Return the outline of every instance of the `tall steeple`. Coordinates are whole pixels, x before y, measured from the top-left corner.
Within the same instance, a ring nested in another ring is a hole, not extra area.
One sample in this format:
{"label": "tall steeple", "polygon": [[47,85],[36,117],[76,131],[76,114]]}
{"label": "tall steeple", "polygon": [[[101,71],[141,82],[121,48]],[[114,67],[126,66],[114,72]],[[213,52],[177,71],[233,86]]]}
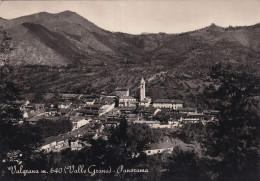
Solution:
{"label": "tall steeple", "polygon": [[145,97],[145,82],[143,78],[142,78],[141,82],[140,91],[140,101],[144,101]]}

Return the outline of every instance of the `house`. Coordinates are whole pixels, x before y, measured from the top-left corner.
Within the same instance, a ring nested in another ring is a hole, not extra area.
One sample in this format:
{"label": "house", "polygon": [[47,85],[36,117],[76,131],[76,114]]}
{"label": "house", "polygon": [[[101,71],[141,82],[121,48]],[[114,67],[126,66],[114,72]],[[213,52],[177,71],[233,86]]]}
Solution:
{"label": "house", "polygon": [[203,125],[204,125],[208,123],[213,122],[217,120],[214,116],[206,115],[204,115],[201,121]]}
{"label": "house", "polygon": [[119,97],[125,96],[129,96],[129,89],[123,88],[116,88],[116,90],[114,92],[115,95]]}
{"label": "house", "polygon": [[50,103],[46,103],[44,106],[45,110],[46,109],[54,108],[54,104]]}
{"label": "house", "polygon": [[113,108],[113,109],[109,111],[106,115],[107,118],[115,118],[120,116],[121,114],[121,112],[119,108]]}
{"label": "house", "polygon": [[181,127],[180,122],[175,120],[172,120],[168,121],[168,124],[173,126],[171,127],[176,127],[174,128],[179,127]]}
{"label": "house", "polygon": [[183,107],[183,101],[179,100],[163,99],[158,99],[153,102],[153,107],[158,108],[164,108],[177,110]]}
{"label": "house", "polygon": [[60,102],[58,106],[58,108],[63,109],[67,109],[71,106],[72,102],[70,101],[66,101],[64,102]]}
{"label": "house", "polygon": [[159,126],[160,125],[160,121],[156,121],[144,120],[136,120],[132,122],[134,123],[132,124],[137,124],[135,123],[140,124],[145,124],[151,127],[151,128],[155,128]]}
{"label": "house", "polygon": [[95,99],[86,99],[85,102],[86,105],[94,105],[95,101]]}
{"label": "house", "polygon": [[156,129],[170,129],[174,127],[174,125],[172,124],[154,124],[150,127]]}
{"label": "house", "polygon": [[73,108],[76,110],[80,109],[84,107],[85,107],[86,104],[84,103],[75,103],[74,105],[73,103]]}
{"label": "house", "polygon": [[69,147],[69,142],[68,142],[70,138],[70,136],[66,134],[62,135],[64,134],[62,134],[57,137],[58,139],[56,141],[56,145],[53,151],[58,152]]}
{"label": "house", "polygon": [[152,99],[151,98],[147,96],[148,97],[146,97],[141,101],[139,102],[139,106],[149,107],[151,103]]}
{"label": "house", "polygon": [[81,95],[77,94],[63,93],[62,93],[61,96],[63,100],[74,100],[76,99]]}
{"label": "house", "polygon": [[76,137],[81,137],[89,132],[88,128],[86,126],[82,126],[84,127],[81,127],[77,129],[70,131],[72,132],[67,133],[68,135]]}
{"label": "house", "polygon": [[93,118],[99,115],[98,110],[91,110],[84,108],[82,108],[78,110],[77,109],[77,113],[83,116],[86,116],[93,117]]}
{"label": "house", "polygon": [[122,119],[120,118],[112,118],[114,119],[111,118],[107,119],[107,121],[103,124],[107,127],[117,127],[120,123]]}
{"label": "house", "polygon": [[179,113],[184,114],[197,113],[197,109],[195,108],[191,108],[188,107],[184,108],[179,108],[178,112],[179,110]]}
{"label": "house", "polygon": [[17,104],[21,104],[20,109],[21,110],[25,110],[26,108],[30,103],[30,101],[28,100],[24,100],[22,101],[16,101]]}
{"label": "house", "polygon": [[73,128],[71,129],[73,130],[77,129],[89,123],[90,121],[90,119],[84,117],[78,116],[74,116],[69,118],[71,119],[70,120],[72,123]]}
{"label": "house", "polygon": [[136,99],[130,96],[121,96],[119,99],[119,107],[136,107],[137,102]]}
{"label": "house", "polygon": [[64,116],[70,112],[72,110],[65,108],[60,108],[59,113],[60,111],[61,116]]}
{"label": "house", "polygon": [[155,116],[160,110],[156,108],[152,107],[138,107],[136,110],[137,114],[144,117],[149,118],[151,118]]}
{"label": "house", "polygon": [[80,113],[85,116],[90,116],[95,117],[99,115],[100,108],[104,105],[97,104],[93,104],[95,105],[86,105],[82,108],[76,111],[79,113]]}
{"label": "house", "polygon": [[169,99],[158,99],[153,102],[153,107],[158,108],[167,108],[171,109],[172,107],[172,101]]}
{"label": "house", "polygon": [[52,151],[55,152],[59,152],[64,149],[70,148],[73,150],[78,150],[85,146],[88,146],[84,143],[82,144],[78,138],[82,136],[88,132],[87,128],[85,127],[83,127],[72,131],[68,133],[63,134],[56,136],[52,136],[44,139],[44,142],[41,148],[41,150],[45,150],[47,153]]}
{"label": "house", "polygon": [[204,110],[203,113],[205,115],[218,116],[220,112],[221,111],[215,110]]}
{"label": "house", "polygon": [[140,120],[140,119],[139,115],[135,114],[128,114],[127,118],[125,119],[129,122],[133,122],[139,120]]}
{"label": "house", "polygon": [[80,138],[74,137],[73,137],[69,139],[69,147],[70,147],[72,151],[77,150],[81,150],[84,146],[83,142],[78,139]]}
{"label": "house", "polygon": [[151,147],[143,152],[145,153],[145,154],[149,156],[152,155],[162,153],[172,153],[173,151],[173,147],[174,149],[175,144],[169,141],[163,141],[165,142],[153,143],[147,146]]}
{"label": "house", "polygon": [[203,114],[196,113],[198,114],[188,114],[181,117],[179,121],[181,122],[188,123],[199,123],[199,121],[203,118]]}
{"label": "house", "polygon": [[119,107],[119,109],[122,115],[123,114],[129,114],[133,113],[136,108],[137,107]]}
{"label": "house", "polygon": [[27,112],[25,110],[23,113],[23,119],[29,118],[29,116]]}
{"label": "house", "polygon": [[55,152],[59,152],[64,149],[69,148],[69,139],[71,136],[67,134],[62,134],[58,136],[52,136],[45,139],[44,140],[43,147],[42,145],[41,149],[46,151],[47,153],[51,151]]}
{"label": "house", "polygon": [[107,103],[107,104],[102,106],[102,108],[101,106],[99,112],[98,110],[99,116],[100,116],[107,113],[112,110],[115,106],[115,103],[113,102],[109,103]]}
{"label": "house", "polygon": [[49,137],[45,139],[44,140],[43,147],[42,145],[41,149],[46,151],[47,153],[55,149],[57,142],[56,144],[56,139],[58,139],[54,136],[50,137]]}
{"label": "house", "polygon": [[46,109],[46,110],[44,114],[46,115],[44,116],[56,116],[60,114],[59,109],[57,108],[50,108]]}
{"label": "house", "polygon": [[21,110],[27,110],[40,111],[38,110],[44,109],[45,105],[40,103],[33,103],[25,102],[27,103],[21,106]]}
{"label": "house", "polygon": [[104,103],[110,103],[115,102],[116,99],[117,101],[117,97],[115,96],[101,96],[100,99],[104,101],[106,102]]}

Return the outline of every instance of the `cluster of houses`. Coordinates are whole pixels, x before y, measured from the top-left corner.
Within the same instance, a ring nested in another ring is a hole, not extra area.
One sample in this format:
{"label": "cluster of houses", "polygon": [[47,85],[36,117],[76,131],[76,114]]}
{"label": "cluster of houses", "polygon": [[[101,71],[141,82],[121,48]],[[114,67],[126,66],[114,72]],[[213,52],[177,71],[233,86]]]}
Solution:
{"label": "cluster of houses", "polygon": [[[196,108],[190,108],[184,107],[184,103],[182,100],[164,99],[158,99],[153,101],[150,97],[146,96],[145,85],[144,79],[142,79],[140,86],[140,99],[130,96],[129,89],[125,89],[117,88],[114,92],[107,95],[95,95],[69,94],[65,93],[60,95],[59,103],[46,103],[42,104],[38,103],[30,103],[29,101],[25,101],[20,108],[23,112],[24,121],[30,124],[34,124],[41,119],[49,119],[54,121],[60,119],[68,119],[73,124],[72,129],[70,132],[57,136],[46,138],[42,148],[45,152],[56,151],[60,151],[64,149],[79,150],[89,145],[86,141],[82,140],[83,135],[90,134],[88,130],[90,124],[95,123],[101,125],[91,134],[94,134],[94,139],[100,136],[104,128],[119,125],[122,119],[126,119],[129,124],[145,124],[154,129],[175,129],[187,123],[200,123],[205,124],[212,121],[216,121],[216,118],[219,112],[214,110],[207,110],[199,113]],[[167,147],[167,151],[172,151],[173,147]],[[165,148],[156,148],[161,152]],[[147,154],[153,153],[151,149]]]}

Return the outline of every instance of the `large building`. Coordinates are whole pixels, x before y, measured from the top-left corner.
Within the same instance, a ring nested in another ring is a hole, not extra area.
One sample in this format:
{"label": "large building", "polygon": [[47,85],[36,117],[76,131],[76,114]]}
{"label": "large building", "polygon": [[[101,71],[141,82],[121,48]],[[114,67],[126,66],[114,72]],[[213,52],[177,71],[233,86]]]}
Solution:
{"label": "large building", "polygon": [[135,107],[137,103],[135,98],[134,98],[130,96],[121,96],[119,99],[119,107]]}
{"label": "large building", "polygon": [[114,93],[115,93],[115,95],[119,97],[124,96],[129,96],[129,89],[123,88],[117,88]]}
{"label": "large building", "polygon": [[177,110],[181,108],[183,108],[183,101],[179,100],[163,99],[158,99],[153,102],[153,107],[158,108],[165,108]]}

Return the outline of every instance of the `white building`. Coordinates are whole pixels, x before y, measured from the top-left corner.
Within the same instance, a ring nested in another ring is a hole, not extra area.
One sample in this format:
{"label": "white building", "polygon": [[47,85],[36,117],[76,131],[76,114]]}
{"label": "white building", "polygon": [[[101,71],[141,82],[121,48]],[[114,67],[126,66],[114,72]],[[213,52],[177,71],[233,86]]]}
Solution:
{"label": "white building", "polygon": [[72,122],[73,126],[72,130],[74,130],[79,128],[89,123],[90,121],[90,119],[88,118],[83,117],[79,116],[73,116],[75,117],[71,117],[70,120]]}
{"label": "white building", "polygon": [[152,155],[162,153],[172,153],[173,149],[175,145],[174,143],[167,141],[166,142],[154,143],[153,143],[149,145],[150,149],[144,151],[145,154],[149,156],[150,155]]}
{"label": "white building", "polygon": [[197,113],[197,109],[195,108],[191,108],[187,107],[185,108],[181,108],[179,109],[179,113],[186,114],[196,114]]}
{"label": "white building", "polygon": [[64,101],[66,102],[61,102],[58,106],[58,108],[65,109],[69,108],[72,104],[72,102],[68,101]]}
{"label": "white building", "polygon": [[137,103],[135,98],[134,98],[130,96],[123,96],[119,98],[119,107],[135,107]]}
{"label": "white building", "polygon": [[86,127],[82,127],[67,133],[61,134],[61,135],[49,137],[44,139],[44,142],[41,148],[41,150],[43,150],[48,153],[49,152],[53,151],[54,152],[59,152],[64,149],[69,148],[71,148],[71,150],[80,150],[82,147],[87,146],[84,142],[81,142],[78,138],[88,133],[88,131]]}
{"label": "white building", "polygon": [[84,143],[83,142],[78,139],[80,138],[73,137],[73,138],[69,140],[69,146],[73,152],[75,150],[80,150],[84,147]]}
{"label": "white building", "polygon": [[183,101],[179,100],[163,99],[158,99],[153,102],[153,107],[158,108],[164,108],[177,110],[181,108],[183,108]]}
{"label": "white building", "polygon": [[115,103],[113,102],[114,103],[107,104],[102,106],[99,111],[98,114],[99,112],[99,116],[100,116],[107,113],[113,109],[115,108]]}
{"label": "white building", "polygon": [[196,114],[189,114],[185,115],[180,118],[180,122],[189,123],[199,123],[199,121],[203,118],[203,114],[198,114],[200,113]]}
{"label": "white building", "polygon": [[41,149],[46,151],[47,153],[51,151],[55,151],[57,148],[56,149],[58,137],[53,136],[51,137],[46,138],[41,148]]}
{"label": "white building", "polygon": [[95,99],[86,99],[85,103],[87,104],[85,105],[94,105],[95,101]]}
{"label": "white building", "polygon": [[29,118],[29,116],[27,112],[25,110],[23,113],[23,117],[24,119]]}

